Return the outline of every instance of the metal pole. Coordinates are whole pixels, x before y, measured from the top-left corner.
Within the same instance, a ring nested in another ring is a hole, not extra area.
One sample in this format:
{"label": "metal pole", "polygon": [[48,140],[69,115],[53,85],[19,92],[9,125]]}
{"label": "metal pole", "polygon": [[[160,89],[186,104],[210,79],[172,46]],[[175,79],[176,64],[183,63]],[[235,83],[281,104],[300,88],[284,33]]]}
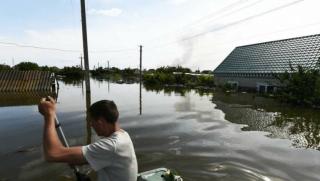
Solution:
{"label": "metal pole", "polygon": [[[69,145],[67,140],[65,136],[59,121],[57,117],[57,116],[55,117],[56,127],[59,133],[62,138],[63,143],[68,149],[69,147]],[[72,168],[75,173],[78,173],[79,171],[79,169],[77,167],[73,166],[70,165],[71,169]]]}
{"label": "metal pole", "polygon": [[58,128],[58,131],[62,138],[63,144],[67,147],[69,147],[69,145],[63,131],[59,121],[57,117],[55,119],[57,130]]}
{"label": "metal pole", "polygon": [[[77,181],[90,181],[90,178],[84,174],[80,173],[78,167],[77,167],[73,165],[69,165],[72,170],[73,170],[75,175],[76,175]],[[59,133],[62,138],[63,143],[68,149],[69,147],[69,145],[67,140],[65,136],[60,123],[56,115],[55,118],[56,127]]]}
{"label": "metal pole", "polygon": [[84,56],[85,74],[86,92],[90,92],[90,80],[89,73],[90,75],[89,69],[89,65],[88,50],[87,33],[86,19],[86,15],[85,0],[80,0],[81,4],[81,13],[82,27],[83,45]]}

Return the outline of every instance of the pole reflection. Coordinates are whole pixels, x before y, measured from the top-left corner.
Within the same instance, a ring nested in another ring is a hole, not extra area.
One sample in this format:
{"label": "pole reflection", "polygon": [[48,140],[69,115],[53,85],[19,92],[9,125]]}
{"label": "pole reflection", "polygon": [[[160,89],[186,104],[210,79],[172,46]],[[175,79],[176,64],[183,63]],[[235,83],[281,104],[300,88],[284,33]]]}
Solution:
{"label": "pole reflection", "polygon": [[91,142],[92,132],[91,128],[90,123],[88,112],[89,108],[91,104],[91,91],[89,90],[90,91],[86,91],[86,127],[87,131],[86,144],[90,144]]}
{"label": "pole reflection", "polygon": [[139,115],[142,115],[142,82],[140,77],[139,93]]}

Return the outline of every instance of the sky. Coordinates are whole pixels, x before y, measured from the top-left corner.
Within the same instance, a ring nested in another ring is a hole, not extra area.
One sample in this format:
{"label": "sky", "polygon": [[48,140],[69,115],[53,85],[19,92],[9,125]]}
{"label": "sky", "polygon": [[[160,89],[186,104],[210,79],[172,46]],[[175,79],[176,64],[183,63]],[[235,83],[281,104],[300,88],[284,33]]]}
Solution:
{"label": "sky", "polygon": [[[122,68],[128,67],[135,68],[139,67],[139,45],[143,45],[143,68],[156,68],[162,66],[175,66],[179,65],[196,70],[214,70],[235,47],[250,44],[320,33],[320,0],[314,0],[86,0],[89,59],[90,67],[107,66],[108,60],[111,66]],[[52,1],[36,0],[8,0],[1,3],[0,10],[0,64],[13,65],[23,61],[32,61],[41,65],[58,66],[58,67],[79,65],[82,52],[82,38],[80,8],[80,0],[56,0]]]}

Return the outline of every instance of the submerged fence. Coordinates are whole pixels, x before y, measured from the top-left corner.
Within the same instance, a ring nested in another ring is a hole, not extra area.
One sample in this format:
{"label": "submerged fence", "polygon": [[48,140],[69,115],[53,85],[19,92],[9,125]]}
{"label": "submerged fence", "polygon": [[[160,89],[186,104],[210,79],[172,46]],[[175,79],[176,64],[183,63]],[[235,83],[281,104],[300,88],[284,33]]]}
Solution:
{"label": "submerged fence", "polygon": [[55,78],[53,73],[45,71],[0,71],[0,92],[33,92],[37,91],[50,92],[55,92],[56,84]]}

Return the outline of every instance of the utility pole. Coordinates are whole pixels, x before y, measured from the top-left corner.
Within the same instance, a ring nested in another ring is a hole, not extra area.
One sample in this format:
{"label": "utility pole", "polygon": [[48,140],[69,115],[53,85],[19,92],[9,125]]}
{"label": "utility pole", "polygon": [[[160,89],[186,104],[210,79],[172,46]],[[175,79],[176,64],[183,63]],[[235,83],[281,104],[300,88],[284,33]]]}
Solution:
{"label": "utility pole", "polygon": [[83,45],[84,57],[85,73],[85,74],[86,92],[90,92],[90,80],[89,73],[90,75],[89,68],[89,64],[88,51],[87,34],[86,17],[86,13],[85,0],[80,0],[81,6],[81,13],[82,27]]}
{"label": "utility pole", "polygon": [[78,58],[80,58],[80,65],[82,71],[83,69],[83,59],[82,55]]}
{"label": "utility pole", "polygon": [[108,70],[110,70],[109,64],[109,60],[108,63]]}
{"label": "utility pole", "polygon": [[[86,110],[88,111],[91,104],[91,99],[90,80],[90,73],[89,62],[88,51],[87,34],[86,17],[86,13],[85,0],[80,0],[81,8],[81,14],[82,28],[83,46],[84,63],[85,69],[85,77],[86,95]],[[91,143],[91,131],[89,119],[87,114],[86,121],[87,119],[87,144]]]}
{"label": "utility pole", "polygon": [[139,48],[140,46],[140,83],[142,79],[142,47],[144,46],[140,45]]}

